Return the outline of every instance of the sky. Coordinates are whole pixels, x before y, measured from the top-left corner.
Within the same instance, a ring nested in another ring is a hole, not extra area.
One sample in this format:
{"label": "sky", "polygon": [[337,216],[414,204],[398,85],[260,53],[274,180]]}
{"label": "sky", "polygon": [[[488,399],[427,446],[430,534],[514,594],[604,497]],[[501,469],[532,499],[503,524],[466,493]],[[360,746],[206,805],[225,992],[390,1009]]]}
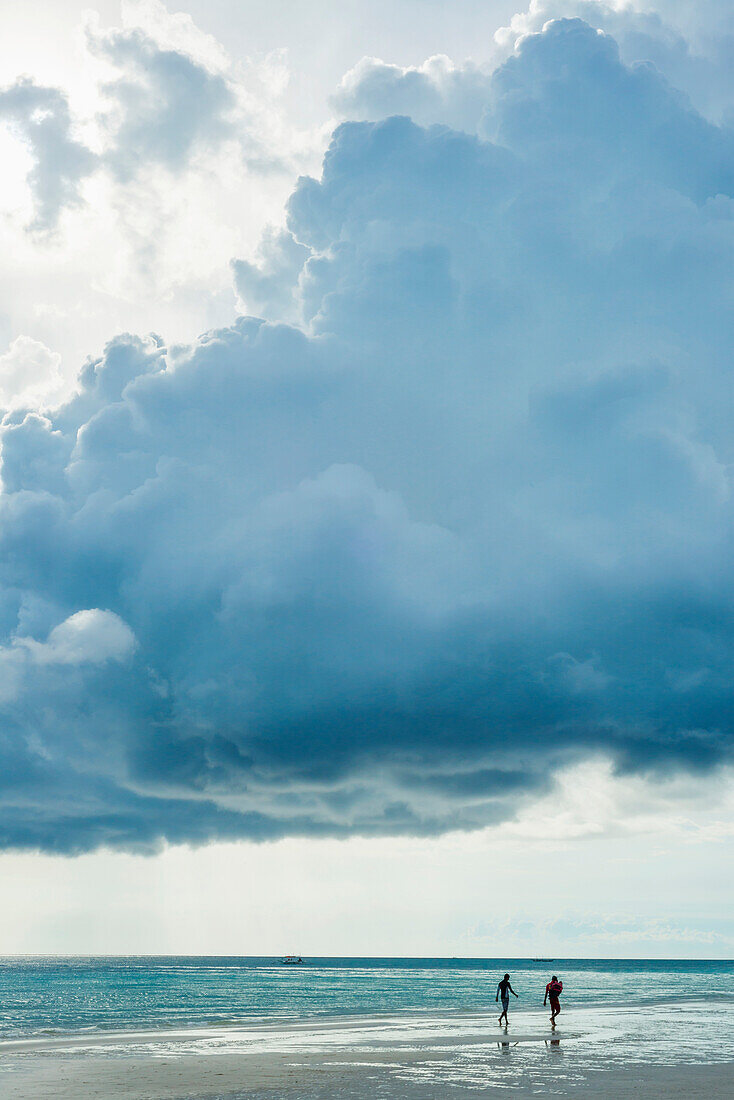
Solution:
{"label": "sky", "polygon": [[734,229],[734,20],[727,5],[534,0],[526,11],[504,3],[196,3],[167,7],[156,0],[81,6],[61,0],[8,14],[0,44],[0,400],[2,423],[0,555],[0,868],[10,901],[0,919],[3,951],[730,957],[734,940],[728,870],[734,826],[731,321]]}

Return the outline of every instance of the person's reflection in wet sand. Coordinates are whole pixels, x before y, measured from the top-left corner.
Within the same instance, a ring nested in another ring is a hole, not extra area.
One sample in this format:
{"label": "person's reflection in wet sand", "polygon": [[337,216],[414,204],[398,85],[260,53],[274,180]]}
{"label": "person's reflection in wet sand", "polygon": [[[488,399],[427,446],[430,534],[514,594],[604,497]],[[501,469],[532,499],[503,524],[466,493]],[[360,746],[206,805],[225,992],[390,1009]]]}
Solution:
{"label": "person's reflection in wet sand", "polygon": [[545,1044],[547,1048],[549,1048],[550,1052],[557,1053],[561,1053],[560,1042],[560,1038],[554,1038],[549,1040],[545,1040]]}

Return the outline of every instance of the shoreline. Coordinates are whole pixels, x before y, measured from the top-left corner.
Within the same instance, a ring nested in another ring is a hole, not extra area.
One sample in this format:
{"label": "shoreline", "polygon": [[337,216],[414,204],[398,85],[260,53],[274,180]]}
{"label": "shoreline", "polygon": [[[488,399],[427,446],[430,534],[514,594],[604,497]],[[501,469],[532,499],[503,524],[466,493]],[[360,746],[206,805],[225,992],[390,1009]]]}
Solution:
{"label": "shoreline", "polygon": [[347,1017],[240,1026],[75,1034],[0,1041],[0,1090],[4,1100],[220,1100],[420,1100],[464,1099],[507,1096],[508,1089],[520,1100],[545,1094],[604,1100],[628,1100],[641,1094],[669,1098],[700,1096],[726,1100],[734,1094],[734,1061],[711,1059],[692,1064],[684,1057],[676,1064],[647,1064],[647,1043],[620,1026],[619,1014],[607,1013],[601,1018],[579,1009],[553,1032],[543,1013],[518,1013],[507,1031],[497,1026],[495,1014],[468,1013],[430,1018],[389,1016]]}
{"label": "shoreline", "polygon": [[[385,1030],[417,1032],[453,1028],[461,1032],[463,1042],[472,1042],[472,1032],[476,1029],[482,1033],[478,1041],[502,1036],[505,1030],[497,1026],[498,1012],[457,1011],[453,1013],[438,1011],[431,1012],[351,1014],[304,1017],[293,1019],[269,1018],[176,1027],[153,1028],[139,1027],[44,1033],[0,1039],[0,1058],[6,1055],[107,1047],[111,1048],[126,1046],[132,1042],[154,1044],[217,1040],[230,1043],[287,1036],[291,1038],[319,1036],[323,1038],[336,1033],[358,1033],[380,1042],[377,1033]],[[536,1021],[538,1012],[515,1013],[511,1020],[508,1035],[513,1041],[533,1041],[553,1038],[551,1029]],[[532,1018],[532,1031],[516,1032],[512,1029],[528,1017]],[[568,1032],[559,1025],[565,1039],[578,1038],[581,1034],[577,1029]],[[607,1011],[621,1010],[617,1005]],[[576,1009],[576,1017],[585,1012]],[[442,1041],[450,1041],[446,1033]]]}

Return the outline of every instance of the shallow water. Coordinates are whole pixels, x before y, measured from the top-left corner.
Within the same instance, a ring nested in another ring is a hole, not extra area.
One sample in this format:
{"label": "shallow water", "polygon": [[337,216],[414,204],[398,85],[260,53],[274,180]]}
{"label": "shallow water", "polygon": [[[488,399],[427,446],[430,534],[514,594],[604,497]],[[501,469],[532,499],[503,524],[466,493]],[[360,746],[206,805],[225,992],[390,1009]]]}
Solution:
{"label": "shallow water", "polygon": [[623,1008],[641,1021],[667,1013],[666,1019],[697,1019],[699,1001],[705,1000],[705,1011],[734,1006],[734,962],[561,960],[539,964],[528,960],[394,959],[307,959],[303,966],[283,967],[278,960],[249,957],[129,957],[125,958],[39,957],[0,959],[0,1039],[80,1030],[147,1029],[233,1025],[256,1021],[383,1013],[405,1015],[493,1011],[497,980],[507,968],[520,999],[511,1003],[511,1018],[541,1008],[544,986],[554,972],[564,981],[564,1016],[577,1009]]}
{"label": "shallow water", "polygon": [[[605,1070],[613,1076],[627,1068],[730,1063],[734,1096],[734,962],[556,961],[550,964],[516,960],[309,960],[302,966],[289,968],[267,959],[56,959],[7,959],[0,961],[0,1078],[8,1081],[37,1059],[142,1058],[176,1060],[188,1055],[249,1054],[285,1060],[297,1076],[309,1064],[365,1066],[361,1078],[344,1078],[344,1091],[331,1092],[334,1076],[305,1077],[298,1100],[374,1095],[405,1100],[486,1089],[524,1090],[522,1095],[567,1095]],[[493,993],[506,966],[520,999],[511,1003],[509,1028],[499,1028]],[[563,1012],[554,1033],[542,1004],[544,985],[553,972],[564,980]],[[255,1100],[253,1090],[240,1095]]]}
{"label": "shallow water", "polygon": [[[615,1079],[638,1068],[729,1063],[732,1089],[716,1095],[734,1095],[734,1003],[691,1001],[686,1003],[587,1007],[572,1009],[553,1033],[546,1013],[537,1009],[516,1011],[508,1029],[498,1027],[496,1014],[429,1013],[315,1018],[279,1023],[271,1021],[240,1026],[139,1032],[89,1030],[70,1034],[0,1042],[0,1093],[3,1078],[9,1083],[31,1063],[59,1057],[67,1064],[90,1058],[150,1060],[181,1064],[185,1056],[196,1055],[196,1065],[220,1055],[251,1055],[262,1064],[269,1055],[287,1066],[291,1079],[287,1096],[305,1100],[358,1100],[377,1095],[387,1100],[425,1100],[439,1096],[477,1095],[487,1088],[522,1091],[522,1095],[567,1095],[605,1073]],[[222,1100],[258,1100],[261,1094],[251,1086],[247,1091],[222,1094]],[[349,1067],[348,1077],[339,1076],[339,1067]],[[272,1100],[272,1092],[264,1092],[261,1100]],[[293,1077],[300,1083],[294,1094]],[[189,1100],[199,1094],[190,1090]]]}

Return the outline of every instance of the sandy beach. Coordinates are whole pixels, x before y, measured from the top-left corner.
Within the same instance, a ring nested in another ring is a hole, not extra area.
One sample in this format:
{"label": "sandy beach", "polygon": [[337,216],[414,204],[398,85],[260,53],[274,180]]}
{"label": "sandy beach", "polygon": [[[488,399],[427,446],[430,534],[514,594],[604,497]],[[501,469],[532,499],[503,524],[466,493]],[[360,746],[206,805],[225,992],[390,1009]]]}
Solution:
{"label": "sandy beach", "polygon": [[476,1097],[562,1095],[623,1100],[634,1096],[727,1098],[734,1094],[734,1063],[659,1065],[646,1064],[644,1048],[625,1065],[616,1056],[624,1046],[590,1057],[588,1043],[611,1046],[616,1041],[602,1030],[590,1034],[584,1025],[558,1029],[555,1034],[539,1021],[505,1032],[497,1028],[495,1017],[474,1016],[446,1021],[359,1020],[231,1029],[45,1038],[2,1044],[0,1087],[4,1100],[262,1100],[278,1097],[312,1100],[435,1100],[447,1096],[470,1100]]}
{"label": "sandy beach", "polygon": [[[286,1056],[223,1055],[209,1058],[189,1055],[174,1059],[147,1057],[116,1062],[94,1057],[79,1062],[58,1056],[18,1070],[3,1080],[4,1100],[174,1100],[226,1100],[300,1096],[306,1100],[373,1100],[377,1097],[411,1100],[434,1100],[447,1095],[473,1100],[478,1097],[507,1096],[507,1087],[489,1083],[478,1087],[440,1084],[429,1079],[423,1081],[405,1080],[394,1070],[421,1063],[428,1072],[436,1056],[429,1051],[417,1051],[408,1055],[362,1052],[347,1056],[327,1055],[296,1063]],[[623,1070],[596,1072],[588,1082],[559,1084],[540,1093],[537,1088],[518,1086],[511,1089],[512,1095],[523,1099],[545,1094],[625,1100],[639,1095],[672,1098],[708,1097],[712,1100],[728,1100],[734,1092],[734,1067],[729,1065],[670,1067],[629,1067]]]}

